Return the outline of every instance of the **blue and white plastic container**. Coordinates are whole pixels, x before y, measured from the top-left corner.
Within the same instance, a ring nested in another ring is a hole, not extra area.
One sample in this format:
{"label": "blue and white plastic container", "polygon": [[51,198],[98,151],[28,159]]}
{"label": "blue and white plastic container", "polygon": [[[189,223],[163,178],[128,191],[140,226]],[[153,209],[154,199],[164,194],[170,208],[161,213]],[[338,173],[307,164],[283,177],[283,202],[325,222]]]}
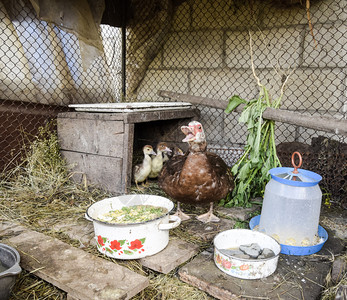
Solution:
{"label": "blue and white plastic container", "polygon": [[[305,247],[317,244],[320,210],[321,206],[322,194],[318,184],[321,181],[322,177],[316,173],[297,168],[301,166],[302,160],[300,153],[294,152],[292,157],[292,161],[294,168],[274,168],[269,171],[272,178],[266,186],[259,225],[259,231],[267,234],[273,237],[281,244],[285,245]],[[298,166],[294,163],[295,153],[299,156],[300,162]]]}

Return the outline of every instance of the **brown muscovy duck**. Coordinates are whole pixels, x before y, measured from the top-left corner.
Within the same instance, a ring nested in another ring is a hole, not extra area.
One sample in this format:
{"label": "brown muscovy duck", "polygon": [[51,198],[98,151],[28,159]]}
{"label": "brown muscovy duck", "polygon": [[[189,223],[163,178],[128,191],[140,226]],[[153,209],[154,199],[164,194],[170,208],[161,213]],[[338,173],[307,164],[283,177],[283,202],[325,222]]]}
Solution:
{"label": "brown muscovy duck", "polygon": [[142,183],[146,181],[151,171],[151,159],[150,155],[156,155],[151,145],[146,145],[143,147],[143,151],[144,157],[142,163],[134,166],[133,171],[133,179],[138,189],[139,189],[138,183]]}
{"label": "brown muscovy duck", "polygon": [[219,218],[213,215],[213,203],[226,197],[228,193],[232,191],[234,185],[230,169],[219,155],[206,151],[207,145],[202,124],[196,121],[191,121],[188,126],[182,126],[181,129],[186,136],[183,142],[188,142],[189,146],[188,152],[184,155],[175,156],[165,163],[159,178],[159,185],[169,196],[178,201],[177,210],[177,214],[184,220],[190,218],[181,211],[179,203],[181,202],[189,204],[203,204],[210,203],[210,208],[209,212],[197,217],[201,221],[205,223],[210,222],[218,222]]}

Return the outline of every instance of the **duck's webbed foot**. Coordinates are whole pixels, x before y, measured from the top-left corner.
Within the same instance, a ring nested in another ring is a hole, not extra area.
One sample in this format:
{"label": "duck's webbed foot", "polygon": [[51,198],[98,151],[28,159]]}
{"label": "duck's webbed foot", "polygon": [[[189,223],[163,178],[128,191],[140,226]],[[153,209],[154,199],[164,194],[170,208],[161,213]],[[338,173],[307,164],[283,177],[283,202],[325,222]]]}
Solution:
{"label": "duck's webbed foot", "polygon": [[209,211],[205,214],[198,216],[197,217],[198,220],[204,223],[215,222],[219,222],[220,220],[220,218],[219,218],[213,214],[213,202],[211,202]]}
{"label": "duck's webbed foot", "polygon": [[140,186],[139,187],[139,183],[135,181],[136,186],[138,191],[142,191],[141,192],[146,188],[143,182],[142,182]]}
{"label": "duck's webbed foot", "polygon": [[190,218],[190,216],[189,216],[182,211],[180,207],[180,202],[177,202],[177,209],[175,214],[174,215],[179,217],[182,221],[189,220]]}

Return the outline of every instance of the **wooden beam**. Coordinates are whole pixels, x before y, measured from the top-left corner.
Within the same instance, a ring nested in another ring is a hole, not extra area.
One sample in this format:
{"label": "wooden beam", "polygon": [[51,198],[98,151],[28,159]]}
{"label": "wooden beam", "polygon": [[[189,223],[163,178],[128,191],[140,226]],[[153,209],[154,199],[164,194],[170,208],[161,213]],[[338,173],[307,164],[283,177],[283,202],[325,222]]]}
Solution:
{"label": "wooden beam", "polygon": [[[339,120],[331,117],[319,116],[314,116],[292,111],[272,108],[267,108],[263,113],[264,119],[272,120],[312,129],[325,131],[326,132],[347,136],[347,120],[343,119]],[[189,102],[198,105],[202,105],[219,109],[226,109],[228,102],[206,97],[196,96],[187,94],[177,93],[169,91],[159,90],[158,95],[165,98],[168,98],[174,101],[178,101]],[[241,105],[234,111],[241,112],[244,105]]]}

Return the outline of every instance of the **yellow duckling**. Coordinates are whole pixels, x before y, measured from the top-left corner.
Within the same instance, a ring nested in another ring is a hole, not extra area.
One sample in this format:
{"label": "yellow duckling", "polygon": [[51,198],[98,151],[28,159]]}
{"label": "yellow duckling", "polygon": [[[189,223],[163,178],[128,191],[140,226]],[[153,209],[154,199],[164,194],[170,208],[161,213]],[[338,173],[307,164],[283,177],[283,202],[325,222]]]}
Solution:
{"label": "yellow duckling", "polygon": [[142,183],[146,181],[149,174],[150,174],[151,170],[151,159],[150,155],[156,155],[156,154],[153,150],[152,146],[148,145],[144,145],[143,150],[144,158],[141,164],[135,165],[133,169],[133,179],[138,189],[139,189],[138,183]]}
{"label": "yellow duckling", "polygon": [[163,153],[167,153],[171,152],[171,150],[167,145],[166,143],[162,142],[157,145],[157,155],[152,158],[151,163],[151,171],[148,177],[152,179],[157,178],[162,169],[163,165]]}

